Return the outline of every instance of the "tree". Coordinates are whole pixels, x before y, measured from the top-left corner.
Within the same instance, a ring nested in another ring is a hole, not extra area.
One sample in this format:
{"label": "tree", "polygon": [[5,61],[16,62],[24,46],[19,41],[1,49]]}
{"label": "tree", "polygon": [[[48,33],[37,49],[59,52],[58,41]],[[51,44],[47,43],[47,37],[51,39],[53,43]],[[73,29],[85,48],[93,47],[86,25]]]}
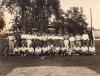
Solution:
{"label": "tree", "polygon": [[[32,15],[35,16],[35,21],[37,24],[39,28],[40,26],[40,29],[38,30],[45,31],[46,31],[47,28],[45,27],[48,27],[49,23],[49,19],[53,14],[57,20],[58,18],[59,20],[60,15],[59,11],[60,13],[60,9],[59,0],[36,0],[36,1],[35,5],[36,3],[35,11],[36,13]],[[44,30],[44,28],[45,28],[45,29]]]}
{"label": "tree", "polygon": [[[16,14],[16,16],[14,20],[14,26],[15,24],[18,28],[19,27],[20,30],[24,30],[26,32],[30,31],[31,33],[31,29],[34,27],[35,27],[39,30],[41,31],[45,31],[47,26],[49,25],[49,19],[53,13],[55,15],[56,19],[59,19],[60,15],[59,11],[60,12],[59,8],[60,10],[59,0],[3,0],[2,3],[2,5],[6,6],[8,9],[10,13],[18,12]],[[16,11],[15,8],[18,8]]]}
{"label": "tree", "polygon": [[72,33],[83,33],[83,30],[87,30],[87,25],[88,25],[86,21],[86,17],[83,13],[83,8],[73,7],[71,7],[69,11],[68,9],[67,12],[65,13],[66,19],[66,24],[67,22],[66,26],[67,25],[66,27],[70,30],[67,30]]}
{"label": "tree", "polygon": [[0,31],[1,29],[2,31],[5,26],[5,22],[3,16],[3,14],[4,13],[0,12]]}

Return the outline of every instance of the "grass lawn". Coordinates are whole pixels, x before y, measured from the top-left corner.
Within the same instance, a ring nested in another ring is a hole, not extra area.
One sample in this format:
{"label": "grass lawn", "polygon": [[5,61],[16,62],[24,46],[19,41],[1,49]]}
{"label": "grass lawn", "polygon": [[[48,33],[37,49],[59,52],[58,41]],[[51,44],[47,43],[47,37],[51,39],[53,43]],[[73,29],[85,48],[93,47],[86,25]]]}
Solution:
{"label": "grass lawn", "polygon": [[100,41],[95,41],[96,43],[97,55],[95,56],[66,56],[56,57],[54,58],[48,57],[45,59],[41,59],[41,57],[37,56],[39,57],[34,56],[22,57],[16,56],[18,57],[11,57],[13,56],[5,57],[0,57],[0,76],[100,76],[100,51],[99,53],[100,45]]}

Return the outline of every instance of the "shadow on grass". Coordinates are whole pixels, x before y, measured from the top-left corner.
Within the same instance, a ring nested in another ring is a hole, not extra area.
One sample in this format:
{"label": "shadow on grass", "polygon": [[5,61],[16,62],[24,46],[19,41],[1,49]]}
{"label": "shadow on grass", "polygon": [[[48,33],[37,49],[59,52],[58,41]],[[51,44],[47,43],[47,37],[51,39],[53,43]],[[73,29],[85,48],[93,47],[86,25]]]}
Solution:
{"label": "shadow on grass", "polygon": [[53,58],[48,56],[47,58],[43,59],[42,60],[40,56],[36,57],[37,56],[32,56],[22,57],[18,56],[14,57],[16,56],[1,57],[0,58],[1,59],[0,62],[0,76],[5,76],[12,71],[13,71],[13,69],[20,67],[26,67],[41,66],[57,66],[66,67],[64,66],[73,67],[78,67],[76,66],[81,67],[86,67],[98,73],[100,73],[100,56],[98,55],[96,56],[65,56],[57,57]]}

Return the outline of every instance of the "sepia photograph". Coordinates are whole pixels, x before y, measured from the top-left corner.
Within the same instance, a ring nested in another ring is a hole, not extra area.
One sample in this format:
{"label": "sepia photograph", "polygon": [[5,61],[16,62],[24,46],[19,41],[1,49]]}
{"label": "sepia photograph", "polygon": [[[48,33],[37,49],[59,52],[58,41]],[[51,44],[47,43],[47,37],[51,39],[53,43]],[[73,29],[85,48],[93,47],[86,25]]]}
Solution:
{"label": "sepia photograph", "polygon": [[0,76],[100,76],[100,45],[100,24],[100,9],[100,1],[98,0],[0,0]]}

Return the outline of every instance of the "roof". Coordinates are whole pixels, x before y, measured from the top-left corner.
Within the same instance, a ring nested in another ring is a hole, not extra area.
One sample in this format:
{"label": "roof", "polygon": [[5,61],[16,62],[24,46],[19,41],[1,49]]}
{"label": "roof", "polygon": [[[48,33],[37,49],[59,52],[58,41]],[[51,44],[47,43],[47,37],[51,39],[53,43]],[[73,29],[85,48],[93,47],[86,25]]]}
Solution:
{"label": "roof", "polygon": [[100,29],[94,29],[94,31],[100,31]]}

